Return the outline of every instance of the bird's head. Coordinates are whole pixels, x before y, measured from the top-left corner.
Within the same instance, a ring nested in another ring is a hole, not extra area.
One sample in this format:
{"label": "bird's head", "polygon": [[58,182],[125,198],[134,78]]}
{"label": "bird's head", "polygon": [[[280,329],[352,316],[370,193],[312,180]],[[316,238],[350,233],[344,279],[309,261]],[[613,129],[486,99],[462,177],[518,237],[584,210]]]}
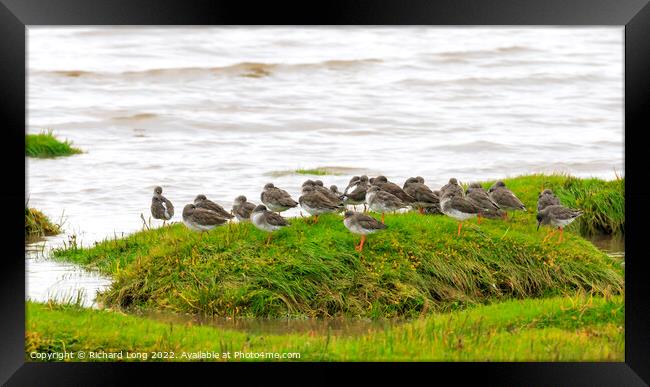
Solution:
{"label": "bird's head", "polygon": [[162,187],[158,186],[157,185],[154,189],[154,194],[158,194],[158,195],[162,194]]}
{"label": "bird's head", "polygon": [[264,186],[264,190],[266,190],[270,189],[275,188],[274,184],[272,183],[268,183]]}
{"label": "bird's head", "polygon": [[196,196],[194,200],[194,204],[197,204],[202,202],[208,199],[207,198],[204,194],[200,194]]}
{"label": "bird's head", "polygon": [[246,202],[247,200],[247,198],[243,195],[241,195],[235,198],[235,203],[237,204],[241,204]]}
{"label": "bird's head", "polygon": [[262,212],[267,210],[266,206],[262,204],[256,206],[254,210],[253,209],[254,214],[256,212]]}

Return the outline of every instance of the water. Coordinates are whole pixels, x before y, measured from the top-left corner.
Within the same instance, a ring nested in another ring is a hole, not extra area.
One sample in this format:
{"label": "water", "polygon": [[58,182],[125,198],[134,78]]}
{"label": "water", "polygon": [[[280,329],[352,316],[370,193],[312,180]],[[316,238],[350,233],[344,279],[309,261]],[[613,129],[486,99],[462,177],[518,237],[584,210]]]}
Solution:
{"label": "water", "polygon": [[[301,182],[310,177],[281,172],[300,168],[337,167],[345,174],[320,177],[326,183],[344,187],[352,174],[383,174],[400,183],[412,175],[422,175],[430,186],[438,188],[453,175],[463,181],[490,179],[532,172],[567,172],[577,176],[595,176],[609,179],[624,174],[623,119],[623,28],[439,28],[417,27],[379,28],[260,28],[52,28],[32,27],[28,28],[28,132],[35,133],[47,128],[85,150],[84,154],[52,160],[27,159],[27,194],[31,205],[57,220],[64,212],[67,234],[76,234],[79,242],[88,245],[95,241],[141,229],[140,213],[148,217],[153,186],[161,185],[178,210],[174,220],[179,221],[182,208],[200,192],[229,209],[234,198],[242,193],[257,204],[263,184],[271,181],[297,198]],[[45,259],[33,260],[26,254],[28,295],[35,298],[52,289],[67,267]],[[48,247],[56,247],[57,239],[45,241]],[[285,214],[297,216],[297,209]]]}

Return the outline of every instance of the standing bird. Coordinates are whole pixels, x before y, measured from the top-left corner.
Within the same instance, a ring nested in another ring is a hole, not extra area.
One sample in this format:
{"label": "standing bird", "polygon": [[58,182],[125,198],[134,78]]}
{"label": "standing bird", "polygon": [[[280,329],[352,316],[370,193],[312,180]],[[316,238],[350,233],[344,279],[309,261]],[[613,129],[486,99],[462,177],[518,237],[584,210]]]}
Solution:
{"label": "standing bird", "polygon": [[362,251],[367,235],[378,231],[387,228],[386,224],[381,223],[371,216],[350,211],[345,211],[343,223],[348,230],[354,234],[362,235],[359,246],[355,245],[355,250]]}
{"label": "standing bird", "polygon": [[336,212],[344,209],[344,205],[338,200],[335,202],[331,201],[329,198],[312,186],[304,186],[302,190],[302,194],[299,198],[300,206],[311,215],[315,216],[313,223],[317,223],[319,214]]}
{"label": "standing bird", "polygon": [[462,226],[464,221],[478,214],[481,209],[469,200],[464,197],[462,189],[459,191],[449,186],[442,194],[440,201],[441,209],[444,214],[453,218],[459,221],[458,230],[458,236],[460,236]]}
{"label": "standing bird", "polygon": [[463,195],[463,190],[459,183],[458,183],[457,179],[452,177],[451,179],[450,177],[448,184],[444,185],[440,190],[441,195],[443,195],[446,191],[451,190],[455,193],[462,195]]}
{"label": "standing bird", "polygon": [[[550,225],[553,227],[557,227],[560,231],[558,243],[562,242],[563,233],[563,229],[584,213],[580,210],[572,209],[559,205],[550,205],[538,213],[536,217],[537,221],[537,230],[539,230],[540,225]],[[555,229],[551,230],[542,241],[544,242],[553,235],[556,231]]]}
{"label": "standing bird", "polygon": [[407,204],[414,203],[415,199],[407,193],[395,183],[389,182],[385,176],[380,175],[370,180],[370,184],[374,186],[378,186],[382,190],[387,192],[397,197],[402,201]]}
{"label": "standing bird", "polygon": [[[350,180],[348,185],[347,186],[344,190],[344,195],[347,194],[348,190],[353,187],[357,185],[360,179],[360,176],[353,176]],[[366,179],[367,181],[367,177],[366,175]]]}
{"label": "standing bird", "polygon": [[343,202],[339,196],[331,191],[331,190],[324,187],[322,181],[318,180],[314,181],[308,180],[303,183],[302,188],[309,187],[313,188],[315,191],[319,192],[330,200],[331,202],[343,205]]}
{"label": "standing bird", "polygon": [[340,198],[344,195],[337,189],[339,188],[335,185],[331,185],[329,189],[330,189],[331,192],[339,198]]}
{"label": "standing bird", "polygon": [[250,220],[250,216],[252,212],[256,207],[252,202],[247,202],[247,198],[241,194],[240,196],[236,197],[234,201],[232,211],[239,221],[246,221]]}
{"label": "standing bird", "polygon": [[396,211],[407,206],[408,205],[394,195],[382,189],[375,185],[372,185],[367,191],[366,197],[370,210],[381,213],[381,223],[384,223],[384,216],[385,212],[391,212]]}
{"label": "standing bird", "polygon": [[362,175],[364,176],[356,177],[356,180],[352,181],[345,190],[342,198],[345,205],[351,205],[355,206],[359,204],[364,204],[364,213],[366,209],[365,207],[367,191],[370,186],[366,175]]}
{"label": "standing bird", "polygon": [[167,198],[162,195],[162,188],[158,185],[154,190],[151,205],[151,212],[152,216],[156,219],[163,220],[163,226],[167,223],[165,222],[172,218],[174,214],[174,207],[172,203]]}
{"label": "standing bird", "polygon": [[268,207],[271,211],[276,212],[281,212],[296,207],[299,203],[292,199],[288,192],[284,190],[275,187],[272,183],[269,183],[264,186],[264,189],[260,196],[263,204]]}
{"label": "standing bird", "polygon": [[551,205],[561,205],[560,200],[555,195],[552,190],[546,189],[541,193],[540,193],[538,197],[537,208],[538,212],[542,211],[545,208]]}
{"label": "standing bird", "polygon": [[418,210],[420,214],[424,213],[425,208],[433,208],[433,214],[436,210],[440,214],[440,204],[439,197],[435,195],[431,189],[424,184],[424,179],[418,176],[419,177],[412,177],[406,180],[403,188],[406,193],[416,200],[412,203],[412,207]]}
{"label": "standing bird", "polygon": [[[513,192],[508,189],[503,181],[496,181],[488,191],[490,199],[492,199],[501,209],[506,210],[517,210],[528,211],[524,205],[521,200],[517,198]],[[504,212],[504,218],[508,217],[507,216],[507,212]]]}
{"label": "standing bird", "polygon": [[267,244],[270,242],[273,231],[278,230],[289,225],[286,219],[277,213],[266,210],[268,209],[263,205],[258,205],[252,212],[250,217],[251,221],[255,227],[261,230],[269,233],[266,243]]}
{"label": "standing bird", "polygon": [[194,203],[197,208],[201,208],[212,211],[216,213],[220,216],[227,219],[231,219],[235,216],[228,212],[220,205],[206,198],[206,196],[202,194],[198,194],[194,200]]}
{"label": "standing bird", "polygon": [[227,223],[228,219],[213,211],[203,208],[198,207],[194,204],[187,204],[183,210],[183,223],[189,228],[195,231],[207,231],[224,224]]}
{"label": "standing bird", "polygon": [[[443,214],[441,210],[440,206],[436,207],[430,207],[424,208],[423,213],[426,214]],[[439,190],[433,190],[432,192],[439,200],[441,196],[441,194]]]}
{"label": "standing bird", "polygon": [[478,183],[471,183],[466,192],[466,198],[482,210],[477,215],[479,225],[481,217],[490,218],[496,218],[503,217],[505,212],[490,198],[486,190]]}

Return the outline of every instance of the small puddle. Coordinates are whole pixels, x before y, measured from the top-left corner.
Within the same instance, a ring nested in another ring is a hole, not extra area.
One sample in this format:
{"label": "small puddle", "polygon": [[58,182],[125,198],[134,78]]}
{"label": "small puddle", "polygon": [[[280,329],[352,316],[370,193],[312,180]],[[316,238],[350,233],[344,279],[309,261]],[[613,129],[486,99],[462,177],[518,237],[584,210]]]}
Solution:
{"label": "small puddle", "polygon": [[403,324],[409,321],[405,319],[381,319],[377,320],[365,319],[343,318],[321,319],[301,319],[231,318],[191,315],[192,314],[178,314],[170,312],[152,311],[144,311],[133,314],[161,322],[177,324],[207,326],[225,330],[241,331],[258,335],[275,335],[292,334],[325,335],[329,334],[333,336],[351,336],[363,334],[373,331],[381,330]]}

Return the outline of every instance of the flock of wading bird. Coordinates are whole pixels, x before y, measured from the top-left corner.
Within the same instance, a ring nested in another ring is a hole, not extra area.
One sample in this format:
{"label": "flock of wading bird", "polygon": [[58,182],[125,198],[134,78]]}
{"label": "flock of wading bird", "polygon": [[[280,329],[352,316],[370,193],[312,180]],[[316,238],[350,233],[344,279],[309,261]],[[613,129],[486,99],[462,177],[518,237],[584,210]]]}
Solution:
{"label": "flock of wading bird", "polygon": [[[296,202],[288,192],[269,183],[265,185],[260,197],[262,204],[256,205],[248,201],[244,195],[236,197],[230,212],[201,194],[196,197],[193,204],[187,204],[182,211],[183,224],[194,231],[207,231],[224,224],[235,217],[240,221],[249,221],[257,228],[269,233],[266,243],[270,242],[272,232],[291,224],[279,213],[298,206],[313,216],[313,223],[317,223],[320,214],[344,212],[343,224],[351,232],[361,236],[361,241],[354,249],[362,251],[367,235],[388,228],[384,222],[384,214],[410,207],[422,214],[443,214],[458,220],[458,237],[465,220],[475,216],[479,225],[481,217],[507,219],[507,211],[527,211],[526,207],[502,181],[497,181],[487,191],[478,183],[472,183],[465,191],[454,177],[439,190],[433,191],[425,185],[422,177],[411,177],[400,187],[383,176],[371,178],[364,176],[353,176],[343,193],[334,184],[329,188],[324,187],[322,181],[307,180],[302,185],[302,194]],[[560,233],[558,243],[562,241],[563,228],[582,215],[582,211],[568,208],[561,205],[559,200],[551,190],[547,189],[539,194],[537,206],[537,230],[542,225],[553,226],[543,241],[548,240],[556,231],[556,226]],[[170,200],[163,196],[161,187],[155,187],[150,210],[154,218],[166,221],[171,220],[174,214],[174,207]],[[368,210],[381,214],[381,221],[366,214]],[[357,205],[364,205],[364,213],[356,212]],[[345,210],[349,204],[356,210]]]}

